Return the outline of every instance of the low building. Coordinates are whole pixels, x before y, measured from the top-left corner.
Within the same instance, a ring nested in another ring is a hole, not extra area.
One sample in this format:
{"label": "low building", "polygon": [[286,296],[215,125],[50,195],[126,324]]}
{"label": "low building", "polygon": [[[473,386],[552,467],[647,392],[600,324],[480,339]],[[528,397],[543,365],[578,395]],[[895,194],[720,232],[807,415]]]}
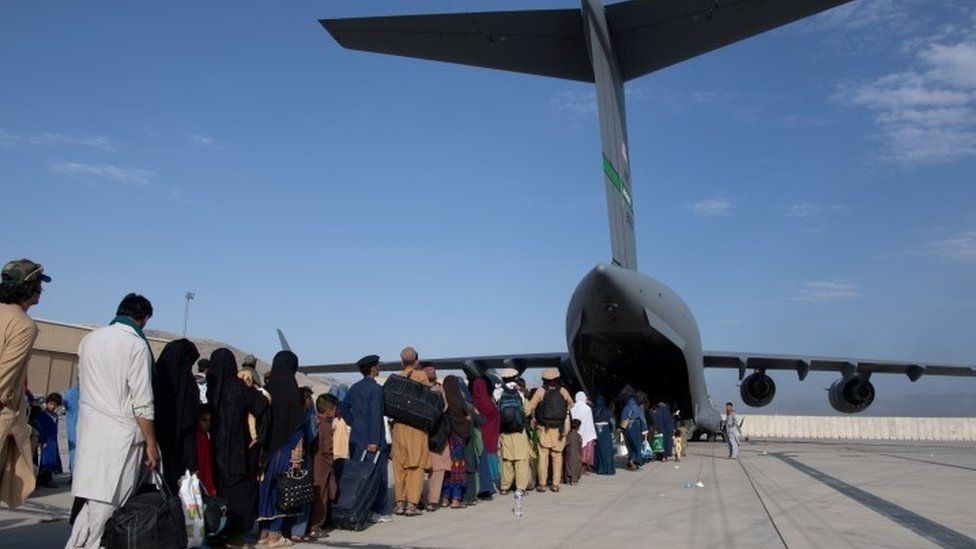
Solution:
{"label": "low building", "polygon": [[[77,383],[78,371],[78,347],[84,336],[100,326],[80,325],[39,319],[35,319],[38,326],[38,333],[28,367],[28,389],[37,397],[56,392],[63,394],[67,389]],[[222,347],[230,349],[240,365],[247,353],[233,346],[217,341],[190,337],[204,357],[209,357],[213,350]],[[309,376],[300,372],[296,377],[300,385],[312,387],[317,394],[325,391],[338,381],[330,377],[320,376]],[[167,343],[182,336],[166,332],[147,330],[146,334],[154,356],[158,357]],[[258,359],[257,370],[262,373],[270,371],[270,364]]]}
{"label": "low building", "polygon": [[[98,327],[73,324],[37,319],[38,333],[28,367],[28,389],[37,397],[55,392],[62,393],[77,382],[78,368],[78,348],[83,337]],[[156,357],[169,340],[152,337],[147,338]]]}

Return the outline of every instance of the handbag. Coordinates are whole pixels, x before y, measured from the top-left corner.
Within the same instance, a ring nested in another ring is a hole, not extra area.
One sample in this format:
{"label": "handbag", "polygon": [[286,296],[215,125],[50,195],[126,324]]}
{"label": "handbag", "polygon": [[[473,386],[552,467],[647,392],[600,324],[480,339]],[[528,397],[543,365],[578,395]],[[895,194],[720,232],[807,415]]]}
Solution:
{"label": "handbag", "polygon": [[311,475],[308,470],[301,468],[292,468],[279,474],[276,478],[277,487],[276,506],[281,512],[288,513],[297,511],[302,507],[312,503],[315,494]]}
{"label": "handbag", "polygon": [[225,499],[203,495],[204,511],[203,515],[206,534],[210,536],[215,536],[220,534],[223,530],[226,524],[227,503]]}

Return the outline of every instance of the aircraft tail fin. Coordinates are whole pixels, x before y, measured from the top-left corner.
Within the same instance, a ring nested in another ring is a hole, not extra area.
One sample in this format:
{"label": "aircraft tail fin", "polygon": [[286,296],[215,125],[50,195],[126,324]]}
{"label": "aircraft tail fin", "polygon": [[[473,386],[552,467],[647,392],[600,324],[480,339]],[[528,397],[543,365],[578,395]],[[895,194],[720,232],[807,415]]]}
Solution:
{"label": "aircraft tail fin", "polygon": [[339,44],[346,48],[490,68],[595,83],[601,130],[602,160],[614,263],[627,269],[637,269],[623,82],[674,64],[850,1],[846,0],[640,0],[629,0],[604,7],[602,0],[581,0],[581,9],[539,10],[378,17],[319,20]]}
{"label": "aircraft tail fin", "polygon": [[279,340],[281,346],[281,350],[290,351],[292,350],[281,329],[276,329]]}

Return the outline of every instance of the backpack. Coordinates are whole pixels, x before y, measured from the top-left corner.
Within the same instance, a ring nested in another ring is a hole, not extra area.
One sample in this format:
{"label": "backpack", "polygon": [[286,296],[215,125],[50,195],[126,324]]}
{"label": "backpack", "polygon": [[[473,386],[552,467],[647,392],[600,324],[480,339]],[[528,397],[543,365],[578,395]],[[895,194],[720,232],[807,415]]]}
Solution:
{"label": "backpack", "polygon": [[568,412],[568,405],[563,396],[560,388],[547,388],[542,401],[536,411],[536,420],[545,427],[562,429]]}
{"label": "backpack", "polygon": [[498,402],[501,430],[505,433],[516,433],[522,431],[526,428],[526,424],[523,403],[520,393],[516,390],[509,389],[505,389],[502,394]]}

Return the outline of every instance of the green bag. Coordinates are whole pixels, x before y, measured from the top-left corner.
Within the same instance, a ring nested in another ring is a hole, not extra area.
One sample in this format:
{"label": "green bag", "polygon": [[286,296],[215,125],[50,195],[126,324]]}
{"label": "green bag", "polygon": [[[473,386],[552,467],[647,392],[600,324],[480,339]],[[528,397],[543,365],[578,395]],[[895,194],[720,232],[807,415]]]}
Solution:
{"label": "green bag", "polygon": [[664,453],[664,439],[663,434],[659,433],[655,435],[651,444],[651,448],[654,453]]}

